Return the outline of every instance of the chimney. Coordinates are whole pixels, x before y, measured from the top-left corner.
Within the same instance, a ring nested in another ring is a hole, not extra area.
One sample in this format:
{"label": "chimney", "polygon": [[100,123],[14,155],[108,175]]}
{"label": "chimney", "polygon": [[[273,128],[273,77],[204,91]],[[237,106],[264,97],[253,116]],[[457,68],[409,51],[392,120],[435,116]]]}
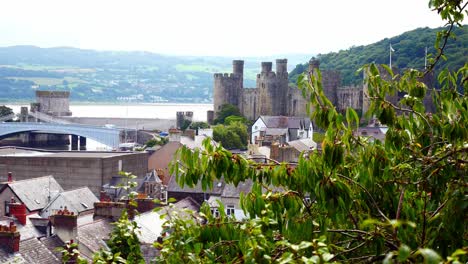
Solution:
{"label": "chimney", "polygon": [[169,134],[169,141],[172,142],[180,142],[180,140],[182,132],[181,131],[177,129],[172,128],[168,130]]}
{"label": "chimney", "polygon": [[16,230],[16,225],[14,225],[14,222],[10,222],[9,226],[7,225],[0,225],[0,245],[2,245],[8,252],[9,253],[14,253],[19,251],[20,237],[20,232]]}
{"label": "chimney", "polygon": [[110,196],[104,191],[101,191],[100,194],[100,201],[103,202],[110,202],[112,200]]}
{"label": "chimney", "polygon": [[122,202],[110,202],[102,201],[100,202],[95,202],[94,205],[94,217],[92,218],[109,218],[113,220],[114,221],[118,219],[121,215],[123,210],[126,208],[126,204]]}
{"label": "chimney", "polygon": [[13,180],[12,172],[8,172],[8,181],[10,184]]}
{"label": "chimney", "polygon": [[19,203],[17,202],[12,198],[10,203],[8,204],[10,217],[11,216],[12,216],[16,217],[19,222],[23,225],[26,225],[26,221],[27,211],[26,207],[23,203]]}
{"label": "chimney", "polygon": [[54,228],[54,233],[63,241],[68,241],[77,240],[77,221],[78,215],[73,212],[69,211],[66,206],[63,210],[58,210],[57,213],[49,217],[52,225]]}

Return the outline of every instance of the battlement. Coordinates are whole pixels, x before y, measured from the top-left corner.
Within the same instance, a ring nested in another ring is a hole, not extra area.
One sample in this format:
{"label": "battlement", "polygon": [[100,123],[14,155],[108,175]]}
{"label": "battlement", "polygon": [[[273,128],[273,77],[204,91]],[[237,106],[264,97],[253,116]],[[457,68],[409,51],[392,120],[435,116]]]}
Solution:
{"label": "battlement", "polygon": [[237,79],[241,77],[242,76],[237,74],[231,73],[215,73],[214,75],[214,79]]}
{"label": "battlement", "polygon": [[70,92],[68,91],[36,91],[36,97],[40,97],[57,98],[69,98],[70,94]]}
{"label": "battlement", "polygon": [[272,62],[261,62],[261,71],[262,73],[267,72],[271,72],[272,70]]}

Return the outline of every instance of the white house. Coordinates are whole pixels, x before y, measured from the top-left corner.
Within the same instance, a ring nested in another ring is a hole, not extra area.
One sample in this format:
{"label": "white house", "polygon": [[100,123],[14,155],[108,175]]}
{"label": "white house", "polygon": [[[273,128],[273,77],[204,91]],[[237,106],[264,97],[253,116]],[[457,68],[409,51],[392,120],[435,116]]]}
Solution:
{"label": "white house", "polygon": [[251,140],[252,144],[265,145],[270,145],[273,141],[278,141],[282,143],[300,139],[312,138],[313,132],[313,128],[312,123],[309,118],[280,116],[260,116],[255,122],[252,127],[252,135]]}

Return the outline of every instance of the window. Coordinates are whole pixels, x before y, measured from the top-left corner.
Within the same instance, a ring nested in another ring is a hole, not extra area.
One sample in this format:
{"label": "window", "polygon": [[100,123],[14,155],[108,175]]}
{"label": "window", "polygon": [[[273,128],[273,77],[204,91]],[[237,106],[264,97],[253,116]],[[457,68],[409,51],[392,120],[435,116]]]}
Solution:
{"label": "window", "polygon": [[118,171],[123,171],[122,164],[122,160],[118,160]]}
{"label": "window", "polygon": [[233,205],[228,205],[226,211],[226,215],[229,216],[234,216],[235,214],[235,209]]}
{"label": "window", "polygon": [[219,212],[218,208],[211,208],[211,212],[214,217],[218,218],[219,216]]}

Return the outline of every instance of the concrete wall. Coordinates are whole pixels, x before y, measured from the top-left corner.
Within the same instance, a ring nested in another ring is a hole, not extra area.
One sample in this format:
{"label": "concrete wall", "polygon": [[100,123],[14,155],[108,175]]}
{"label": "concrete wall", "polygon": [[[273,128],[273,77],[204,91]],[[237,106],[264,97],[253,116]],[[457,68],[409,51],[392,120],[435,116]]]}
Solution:
{"label": "concrete wall", "polygon": [[5,175],[11,170],[16,180],[26,179],[48,175],[53,175],[59,184],[66,190],[77,188],[85,186],[89,187],[94,194],[98,196],[102,185],[110,181],[113,176],[118,176],[119,168],[119,160],[122,160],[122,170],[133,173],[141,178],[147,173],[148,161],[147,153],[138,153],[134,154],[104,158],[92,157],[56,157],[40,156],[24,157],[4,156],[0,157],[0,163],[5,165],[0,167],[0,175]]}

